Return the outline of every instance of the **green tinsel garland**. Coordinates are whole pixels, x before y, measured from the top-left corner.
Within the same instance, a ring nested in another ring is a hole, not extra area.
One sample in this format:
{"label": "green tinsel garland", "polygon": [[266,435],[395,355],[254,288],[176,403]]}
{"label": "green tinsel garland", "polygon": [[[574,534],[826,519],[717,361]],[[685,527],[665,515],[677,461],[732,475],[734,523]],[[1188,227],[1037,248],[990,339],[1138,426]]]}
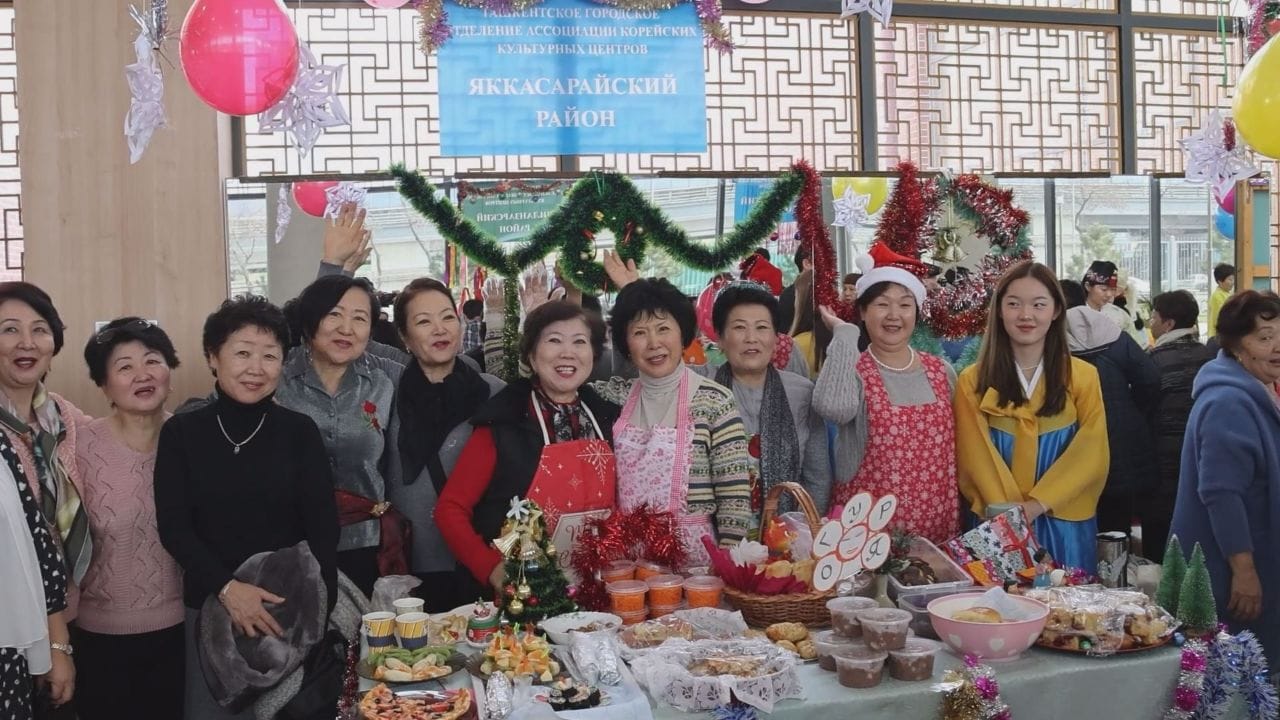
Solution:
{"label": "green tinsel garland", "polygon": [[499,377],[506,382],[512,382],[519,378],[519,355],[517,348],[519,340],[520,322],[520,288],[517,276],[511,276],[504,283],[504,323],[502,332],[503,356],[502,368]]}
{"label": "green tinsel garland", "polygon": [[976,337],[971,339],[968,345],[954,364],[954,368],[957,374],[961,372],[968,367],[976,363],[982,346],[982,337]]}

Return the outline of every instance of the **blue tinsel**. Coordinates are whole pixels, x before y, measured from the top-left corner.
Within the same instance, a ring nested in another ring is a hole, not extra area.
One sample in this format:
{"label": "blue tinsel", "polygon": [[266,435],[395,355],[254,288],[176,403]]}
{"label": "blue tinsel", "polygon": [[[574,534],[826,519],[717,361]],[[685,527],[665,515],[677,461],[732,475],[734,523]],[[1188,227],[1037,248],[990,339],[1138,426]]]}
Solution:
{"label": "blue tinsel", "polygon": [[1234,695],[1240,694],[1248,704],[1251,720],[1275,720],[1280,712],[1280,700],[1270,680],[1268,666],[1261,645],[1251,632],[1244,631],[1233,637],[1222,631],[1210,648],[1200,706],[1195,715],[1196,720],[1220,720],[1225,714]]}
{"label": "blue tinsel", "polygon": [[717,707],[711,711],[712,717],[716,720],[758,720],[757,710],[752,706],[736,702],[729,705]]}

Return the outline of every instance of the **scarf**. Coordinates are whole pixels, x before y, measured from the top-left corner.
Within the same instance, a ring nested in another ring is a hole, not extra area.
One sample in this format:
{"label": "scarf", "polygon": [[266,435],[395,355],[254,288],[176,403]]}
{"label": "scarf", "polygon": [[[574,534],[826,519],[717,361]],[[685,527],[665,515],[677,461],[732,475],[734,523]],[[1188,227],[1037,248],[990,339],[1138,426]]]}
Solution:
{"label": "scarf", "polygon": [[480,373],[465,362],[455,360],[453,370],[439,383],[430,382],[417,362],[410,362],[403,372],[396,395],[398,416],[400,423],[398,438],[400,459],[404,470],[403,484],[413,484],[420,476],[424,468],[430,469],[432,482],[439,494],[447,479],[439,460],[439,451],[450,432],[461,423],[469,419],[489,396],[489,386]]}
{"label": "scarf", "polygon": [[68,570],[74,582],[79,583],[87,570],[92,556],[92,542],[87,519],[78,491],[71,482],[57,454],[58,445],[66,435],[59,409],[41,383],[33,396],[32,405],[37,421],[36,427],[32,428],[18,418],[27,414],[14,407],[6,396],[0,407],[0,423],[30,443],[41,488],[40,509],[46,521],[57,530]]}
{"label": "scarf", "polygon": [[540,412],[545,420],[549,420],[552,430],[552,443],[560,442],[598,439],[595,426],[585,415],[582,401],[580,397],[569,403],[559,403],[551,399],[544,393],[539,384],[534,382],[534,395],[536,403],[535,411]]}
{"label": "scarf", "polygon": [[1176,341],[1186,337],[1190,337],[1198,341],[1198,328],[1184,328],[1172,330],[1162,335],[1156,339],[1154,346],[1159,347]]}
{"label": "scarf", "polygon": [[[665,377],[655,378],[643,373],[639,373],[639,382],[640,390],[636,409],[631,422],[639,428],[663,427],[670,428],[675,427],[678,419],[676,416],[679,398],[678,388],[682,378],[688,370],[681,362],[674,371]],[[696,387],[696,380],[690,379],[690,394]]]}
{"label": "scarf", "polygon": [[[20,473],[20,462],[16,463],[18,472],[5,461],[0,459],[0,579],[0,608],[0,647],[14,648],[26,659],[29,671],[36,675],[48,672],[51,667],[44,584],[28,520],[23,508],[18,484],[26,482]],[[8,443],[8,438],[0,438],[0,443]]]}
{"label": "scarf", "polygon": [[[759,412],[760,475],[762,492],[766,495],[773,486],[781,482],[798,481],[800,474],[800,454],[796,426],[779,371],[771,365],[766,368],[766,374],[761,405]],[[732,390],[733,375],[727,362],[719,368],[716,374],[716,382]]]}

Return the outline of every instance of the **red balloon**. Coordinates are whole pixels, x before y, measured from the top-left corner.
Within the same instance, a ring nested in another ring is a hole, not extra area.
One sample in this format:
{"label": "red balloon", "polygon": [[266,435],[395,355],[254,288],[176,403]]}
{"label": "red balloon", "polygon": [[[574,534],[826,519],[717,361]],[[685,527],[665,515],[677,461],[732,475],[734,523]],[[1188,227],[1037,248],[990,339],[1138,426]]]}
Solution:
{"label": "red balloon", "polygon": [[298,37],[291,21],[275,0],[196,0],[186,15],[180,35],[180,53],[183,72],[196,95],[213,108],[227,114],[240,116],[258,114],[275,105],[291,88],[297,73],[298,57]]}
{"label": "red balloon", "polygon": [[1233,188],[1223,197],[1218,197],[1215,192],[1214,195],[1216,201],[1222,209],[1228,213],[1234,214],[1235,210],[1235,188]]}
{"label": "red balloon", "polygon": [[695,307],[697,324],[704,336],[715,342],[720,342],[714,328],[712,314],[714,303],[717,295],[726,282],[723,276],[717,275],[711,280],[698,297]]}
{"label": "red balloon", "polygon": [[322,217],[328,204],[326,192],[329,188],[338,186],[338,181],[312,181],[310,182],[297,182],[293,184],[292,191],[295,204],[303,212],[316,217]]}

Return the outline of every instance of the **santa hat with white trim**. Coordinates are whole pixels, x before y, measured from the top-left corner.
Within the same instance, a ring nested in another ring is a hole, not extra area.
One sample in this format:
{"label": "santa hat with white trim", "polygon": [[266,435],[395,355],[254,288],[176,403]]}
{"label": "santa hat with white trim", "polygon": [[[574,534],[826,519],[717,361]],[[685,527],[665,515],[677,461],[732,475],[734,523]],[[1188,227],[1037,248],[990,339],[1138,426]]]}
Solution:
{"label": "santa hat with white trim", "polygon": [[915,259],[894,252],[881,242],[876,242],[867,253],[856,258],[855,262],[862,274],[855,287],[856,292],[859,297],[872,286],[882,282],[891,282],[901,285],[909,290],[915,298],[919,308],[923,308],[926,296],[926,289],[920,278],[931,275],[929,266]]}

